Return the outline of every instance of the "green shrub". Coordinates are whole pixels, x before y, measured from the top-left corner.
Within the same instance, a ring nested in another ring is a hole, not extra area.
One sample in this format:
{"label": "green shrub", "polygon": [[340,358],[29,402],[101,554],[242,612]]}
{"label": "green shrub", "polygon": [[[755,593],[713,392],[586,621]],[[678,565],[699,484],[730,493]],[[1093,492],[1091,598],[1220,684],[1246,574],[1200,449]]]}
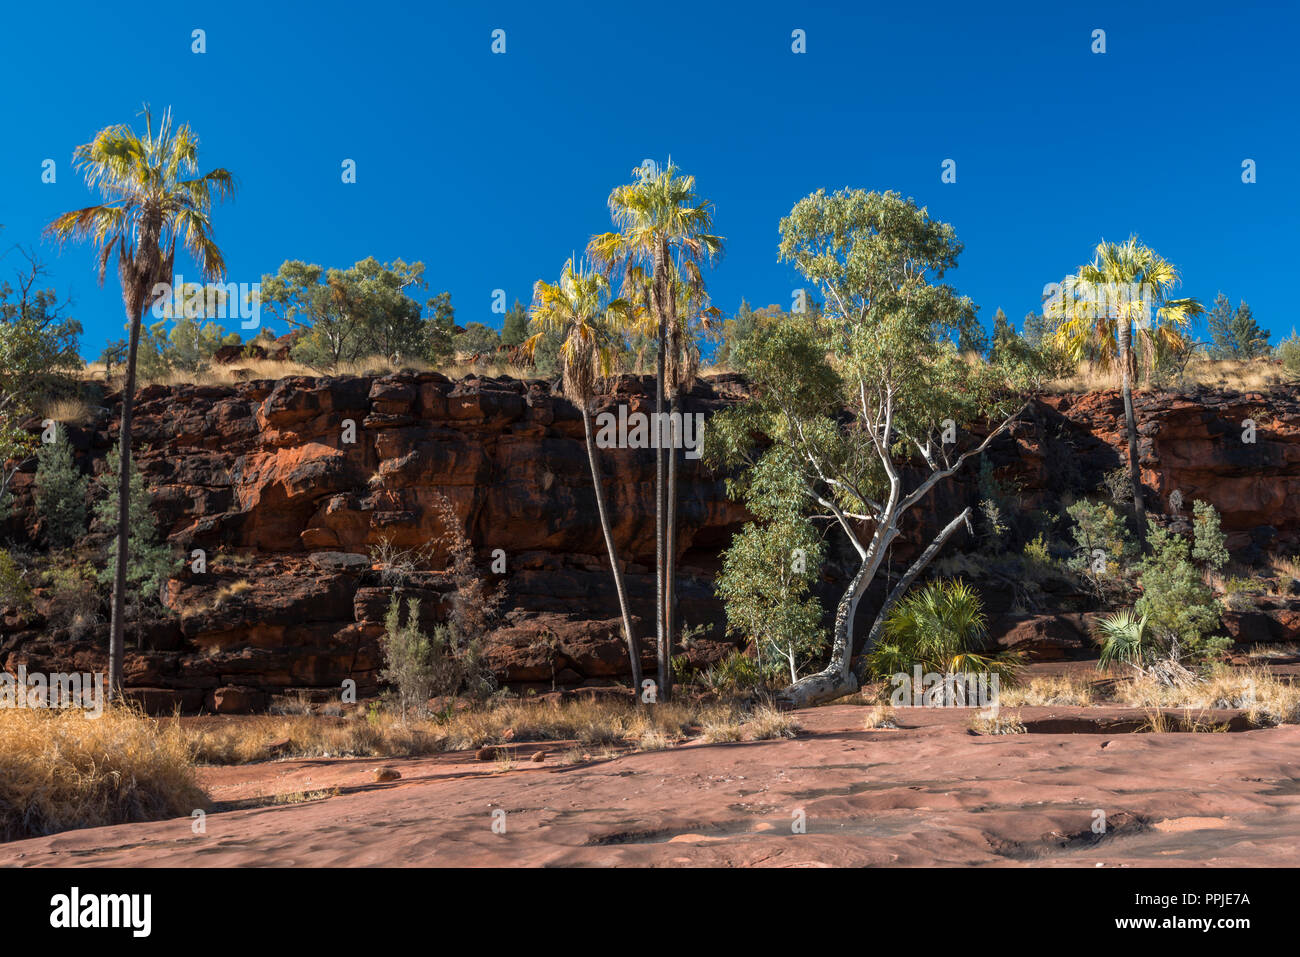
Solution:
{"label": "green shrub", "polygon": [[88,563],[52,567],[45,575],[46,584],[50,591],[50,602],[47,614],[47,624],[54,630],[66,631],[75,639],[80,639],[99,622],[102,602],[94,568]]}
{"label": "green shrub", "polygon": [[1131,609],[1126,609],[1099,619],[1094,627],[1094,636],[1101,648],[1098,667],[1103,668],[1114,662],[1122,662],[1141,667],[1151,654],[1151,633],[1148,627],[1149,618],[1145,615],[1140,616]]}
{"label": "green shrub", "polygon": [[421,632],[419,625],[419,600],[414,598],[409,599],[406,623],[401,622],[401,604],[398,596],[394,594],[385,619],[385,631],[379,640],[384,664],[380,674],[381,679],[394,685],[399,712],[404,716],[413,710],[424,711],[439,682],[447,685],[446,676],[440,675],[432,641]]}
{"label": "green shrub", "polygon": [[1276,355],[1281,361],[1285,370],[1290,374],[1300,376],[1300,336],[1293,330],[1292,335],[1280,341],[1276,347]]}
{"label": "green shrub", "polygon": [[[1123,572],[1125,560],[1132,555],[1134,549],[1122,517],[1107,503],[1078,500],[1067,508],[1067,513],[1074,523],[1070,530],[1076,546],[1076,554],[1068,565],[1077,572],[1095,577]],[[1103,551],[1105,572],[1097,572],[1095,550]]]}
{"label": "green shrub", "polygon": [[37,455],[38,461],[34,484],[34,496],[37,509],[43,520],[46,539],[52,548],[62,548],[72,544],[85,533],[87,516],[86,501],[87,477],[77,468],[70,444],[62,427],[57,426],[53,443],[42,444]]}
{"label": "green shrub", "polygon": [[734,651],[723,659],[710,666],[698,675],[699,682],[707,690],[723,698],[744,696],[763,686],[764,682],[763,673],[757,658],[748,656],[739,651]]}
{"label": "green shrub", "polygon": [[[150,497],[138,465],[138,460],[133,456],[130,463],[128,552],[127,571],[128,596],[135,598],[137,619],[143,607],[162,610],[162,587],[176,566],[169,548],[158,541],[159,534],[150,507]],[[118,524],[118,476],[120,472],[119,446],[113,446],[107,457],[108,468],[99,479],[103,496],[95,508],[95,516],[105,529],[115,531]],[[111,587],[115,576],[117,548],[117,537],[115,533],[110,536],[107,561],[100,577],[101,582]]]}
{"label": "green shrub", "polygon": [[1221,529],[1220,516],[1212,506],[1197,499],[1194,503],[1193,526],[1194,539],[1191,556],[1208,569],[1220,569],[1228,562],[1229,557],[1225,544],[1226,538]]}
{"label": "green shrub", "polygon": [[7,550],[0,549],[0,607],[9,607],[23,612],[30,604],[31,590],[26,580],[26,572]]}
{"label": "green shrub", "polygon": [[1214,636],[1221,623],[1220,608],[1200,571],[1192,562],[1187,540],[1153,523],[1149,523],[1148,541],[1151,552],[1138,567],[1143,593],[1134,607],[1137,613],[1149,619],[1149,625],[1159,646],[1169,657],[1202,660],[1218,655],[1231,644],[1227,638]]}
{"label": "green shrub", "polygon": [[997,675],[1001,683],[1015,684],[1022,663],[1021,656],[1010,652],[985,653],[987,627],[979,594],[971,587],[959,579],[932,581],[900,599],[887,616],[883,638],[869,654],[869,670],[882,677],[902,673],[910,674],[918,664],[923,671],[943,674],[988,673]]}

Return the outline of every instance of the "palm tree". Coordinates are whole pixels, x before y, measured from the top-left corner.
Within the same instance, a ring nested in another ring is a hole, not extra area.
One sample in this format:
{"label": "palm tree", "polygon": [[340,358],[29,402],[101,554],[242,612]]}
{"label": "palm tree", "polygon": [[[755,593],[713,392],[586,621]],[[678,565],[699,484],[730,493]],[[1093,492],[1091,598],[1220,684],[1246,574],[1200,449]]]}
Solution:
{"label": "palm tree", "polygon": [[1183,342],[1182,328],[1204,309],[1195,298],[1170,299],[1168,295],[1180,283],[1178,272],[1173,265],[1133,236],[1119,244],[1102,241],[1096,248],[1094,260],[1063,281],[1061,295],[1045,303],[1044,313],[1056,321],[1054,336],[1077,359],[1090,350],[1104,367],[1119,364],[1128,444],[1128,469],[1134,497],[1138,536],[1145,543],[1145,511],[1138,464],[1136,425],[1132,399],[1132,379],[1136,371],[1132,346],[1134,322],[1142,339],[1152,348],[1175,347]]}
{"label": "palm tree", "polygon": [[212,238],[209,214],[214,201],[234,194],[234,177],[223,168],[198,176],[198,139],[187,124],[174,128],[169,108],[155,131],[150,110],[144,107],[145,129],[143,137],[123,123],[100,130],[91,143],[77,146],[73,158],[90,188],[100,190],[104,203],[61,214],[45,230],[60,241],[88,238],[98,249],[98,274],[101,285],[114,250],[130,332],[125,384],[122,393],[117,548],[110,631],[109,666],[110,701],[121,695],[125,595],[128,555],[132,416],[142,312],[170,291],[177,243],[181,243],[207,278],[219,278],[225,271],[224,257]]}
{"label": "palm tree", "polygon": [[[591,257],[610,274],[621,269],[623,277],[622,298],[644,308],[654,323],[657,342],[656,383],[656,423],[663,423],[668,339],[678,327],[676,285],[679,279],[691,285],[702,285],[700,264],[712,261],[722,253],[723,239],[710,233],[713,223],[713,205],[696,197],[694,177],[683,175],[671,162],[661,170],[634,169],[635,182],[613,188],[608,201],[617,231],[593,236],[588,247]],[[671,634],[667,612],[672,603],[673,584],[668,574],[666,520],[668,505],[667,472],[671,457],[662,440],[656,452],[656,615],[658,692],[665,702],[671,695]]]}
{"label": "palm tree", "polygon": [[563,392],[580,408],[598,512],[614,578],[628,651],[634,689],[640,689],[642,679],[639,646],[632,626],[623,574],[612,533],[591,422],[591,404],[597,380],[610,375],[614,370],[618,346],[631,317],[631,310],[625,299],[611,299],[608,279],[601,272],[578,266],[571,259],[565,263],[559,283],[536,282],[530,317],[534,334],[523,344],[530,357],[541,341],[550,334],[563,339],[559,351]]}

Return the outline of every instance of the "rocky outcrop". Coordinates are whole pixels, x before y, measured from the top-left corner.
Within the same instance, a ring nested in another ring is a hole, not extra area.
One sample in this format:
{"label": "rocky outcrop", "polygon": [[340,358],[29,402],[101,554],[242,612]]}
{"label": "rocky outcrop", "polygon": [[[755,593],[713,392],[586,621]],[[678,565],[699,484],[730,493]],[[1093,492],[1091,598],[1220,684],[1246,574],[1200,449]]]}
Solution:
{"label": "rocky outcrop", "polygon": [[[127,633],[126,683],[151,708],[254,710],[288,689],[337,689],[350,679],[364,695],[378,687],[378,638],[393,589],[372,549],[425,549],[425,559],[403,587],[404,596],[418,598],[425,623],[445,618],[450,588],[436,501],[446,495],[495,586],[505,589],[501,622],[485,640],[490,664],[501,680],[520,688],[610,684],[626,674],[619,622],[576,408],[538,380],[471,378],[455,381],[427,372],[377,377],[291,378],[226,386],[152,386],[139,392],[134,448],[153,492],[153,513],[184,564],[167,589],[171,617]],[[1219,508],[1236,558],[1300,551],[1300,407],[1294,389],[1248,393],[1138,394],[1140,449],[1149,510],[1169,513],[1177,489],[1186,515],[1197,497]],[[1105,392],[1037,400],[989,455],[999,481],[1018,496],[1023,511],[1060,511],[1063,497],[1093,491],[1125,458],[1119,394]],[[686,458],[680,480],[681,621],[707,630],[685,649],[696,664],[715,660],[732,648],[712,585],[721,551],[747,514],[725,495],[723,477]],[[652,629],[654,538],[653,451],[610,448],[600,454],[615,533],[642,636]],[[998,643],[1042,657],[1076,657],[1089,653],[1086,595],[1048,595],[1050,608],[1025,609],[1010,588],[985,590]],[[48,670],[103,670],[107,627],[101,622],[76,638],[48,626],[49,594],[37,590],[34,612],[0,619],[0,666]],[[895,547],[894,564],[905,562],[932,522],[980,499],[974,473],[935,491]],[[1243,642],[1300,638],[1300,603],[1278,598],[1273,607],[1229,617],[1227,628]],[[94,425],[68,431],[83,469],[99,473],[116,434],[116,397],[110,396]],[[745,397],[745,384],[732,375],[702,381],[685,399],[686,411],[709,415]],[[597,410],[652,411],[652,380],[624,375],[597,402]],[[29,471],[17,475],[10,537],[40,541]],[[850,563],[833,551],[825,573],[825,596],[831,600]],[[204,572],[191,566],[195,549],[206,555]],[[947,549],[957,554],[971,543],[957,536]],[[866,618],[878,596],[869,596],[861,611]]]}

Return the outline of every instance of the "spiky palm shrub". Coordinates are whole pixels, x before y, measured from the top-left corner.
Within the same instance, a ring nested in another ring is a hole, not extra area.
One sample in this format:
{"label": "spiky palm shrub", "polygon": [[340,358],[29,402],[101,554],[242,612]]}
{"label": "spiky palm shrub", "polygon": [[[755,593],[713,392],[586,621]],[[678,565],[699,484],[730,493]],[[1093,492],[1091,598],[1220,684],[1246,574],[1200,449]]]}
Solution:
{"label": "spiky palm shrub", "polygon": [[960,579],[932,581],[898,601],[886,620],[883,639],[870,653],[871,670],[882,676],[910,672],[919,664],[925,672],[946,674],[985,673],[997,676],[1000,683],[1015,684],[1022,664],[1022,655],[1010,652],[986,653],[987,628],[981,600],[976,590]]}
{"label": "spiky palm shrub", "polygon": [[1098,667],[1105,668],[1114,662],[1127,663],[1140,668],[1150,654],[1148,624],[1149,617],[1146,613],[1140,616],[1132,609],[1124,609],[1113,614],[1105,616],[1097,621],[1094,627],[1094,636],[1101,648]]}

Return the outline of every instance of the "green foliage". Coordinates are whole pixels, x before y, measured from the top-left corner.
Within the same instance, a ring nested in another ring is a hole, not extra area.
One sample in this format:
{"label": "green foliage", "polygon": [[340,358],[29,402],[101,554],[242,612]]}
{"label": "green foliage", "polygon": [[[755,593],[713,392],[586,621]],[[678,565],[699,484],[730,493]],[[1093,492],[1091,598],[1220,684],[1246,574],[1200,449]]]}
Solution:
{"label": "green foliage", "polygon": [[88,480],[76,465],[70,442],[62,426],[56,426],[54,442],[41,445],[37,456],[38,462],[34,485],[35,504],[43,520],[46,539],[51,547],[61,548],[73,543],[83,535],[86,529],[87,512],[85,499]]}
{"label": "green foliage", "polygon": [[[127,576],[128,594],[134,597],[138,613],[146,607],[156,610],[162,608],[162,588],[176,566],[168,546],[158,541],[158,531],[150,506],[150,497],[136,459],[132,456],[129,480],[129,512]],[[104,495],[96,505],[94,515],[103,528],[110,531],[107,562],[100,576],[101,582],[111,587],[114,580],[118,544],[116,532],[119,518],[118,481],[121,467],[119,446],[114,445],[107,457],[107,469],[98,480]]]}
{"label": "green foliage", "polygon": [[[1136,551],[1122,517],[1107,503],[1078,500],[1067,508],[1067,514],[1073,522],[1071,533],[1076,546],[1076,554],[1069,563],[1069,567],[1079,573],[1095,577],[1103,575],[1122,574],[1126,560]],[[1097,571],[1096,549],[1104,552],[1105,572]]]}
{"label": "green foliage", "polygon": [[763,669],[756,658],[735,651],[707,668],[696,676],[697,680],[705,689],[721,698],[742,697],[763,686],[764,681]]}
{"label": "green foliage", "polygon": [[1104,668],[1115,662],[1127,663],[1140,667],[1146,662],[1151,651],[1150,645],[1149,616],[1144,614],[1140,616],[1131,609],[1126,609],[1101,618],[1095,623],[1094,636],[1101,647],[1098,668]]}
{"label": "green foliage", "polygon": [[426,358],[437,363],[449,357],[454,323],[449,294],[444,293],[428,301],[432,316],[422,319],[419,305],[408,293],[425,286],[423,263],[383,263],[369,256],[346,269],[328,269],[299,261],[285,261],[276,274],[262,276],[261,302],[273,316],[305,332],[293,348],[293,358],[307,364],[330,368],[371,355],[381,355],[398,362],[405,358]]}
{"label": "green foliage", "polygon": [[49,591],[49,605],[46,615],[48,627],[56,631],[68,631],[74,640],[83,637],[99,621],[102,602],[94,568],[88,563],[75,563],[67,565],[55,565],[45,573],[45,584]]}
{"label": "green foliage", "polygon": [[1161,650],[1170,657],[1200,660],[1219,654],[1231,644],[1227,638],[1213,636],[1221,621],[1220,609],[1201,573],[1191,561],[1189,544],[1187,540],[1153,523],[1149,523],[1148,540],[1150,553],[1139,566],[1142,594],[1135,606],[1136,612],[1147,619]]}
{"label": "green foliage", "polygon": [[1282,363],[1285,370],[1293,376],[1300,376],[1300,338],[1293,328],[1291,335],[1280,342],[1276,348],[1276,356]]}
{"label": "green foliage", "polygon": [[1248,360],[1269,354],[1269,333],[1256,323],[1249,305],[1242,301],[1234,312],[1228,298],[1219,292],[1212,309],[1207,314],[1208,326],[1212,342],[1209,352],[1212,359],[1235,359]]}
{"label": "green foliage", "polygon": [[[19,248],[18,252],[27,259],[28,267],[15,275],[16,287],[0,281],[0,519],[5,518],[10,500],[9,485],[19,464],[31,454],[35,442],[18,424],[36,412],[41,400],[70,392],[76,387],[71,375],[84,365],[78,353],[78,339],[82,331],[80,323],[66,315],[69,303],[60,301],[54,290],[39,288],[46,271],[33,254]],[[10,461],[15,463],[6,470],[5,464]]]}
{"label": "green foliage", "polygon": [[0,548],[0,607],[23,611],[30,605],[31,589],[26,579],[25,569],[15,560],[9,551]]}
{"label": "green foliage", "polygon": [[1221,529],[1219,513],[1209,504],[1200,500],[1195,500],[1193,508],[1193,526],[1194,540],[1191,554],[1204,568],[1217,570],[1223,567],[1230,559],[1226,547],[1226,538]]}
{"label": "green foliage", "polygon": [[[379,677],[395,687],[399,711],[404,717],[413,710],[424,711],[438,684],[447,681],[439,665],[445,665],[447,656],[435,654],[434,644],[421,631],[419,625],[419,600],[414,598],[409,600],[406,622],[401,621],[401,601],[394,593],[385,618],[385,633],[379,638],[384,664]],[[441,629],[441,650],[445,651],[445,629]]]}
{"label": "green foliage", "polygon": [[528,329],[529,321],[527,308],[517,299],[505,315],[502,332],[500,338],[501,344],[510,347],[516,347],[522,345],[529,335]]}
{"label": "green foliage", "polygon": [[750,487],[749,505],[761,520],[745,524],[722,555],[723,565],[715,588],[727,607],[728,633],[754,642],[759,666],[767,675],[788,674],[791,682],[817,663],[827,647],[827,634],[821,626],[822,608],[816,597],[809,594],[824,557],[824,542],[810,521],[796,510],[788,500],[773,505],[766,500],[762,480]]}
{"label": "green foliage", "polygon": [[963,580],[934,580],[904,596],[891,610],[885,624],[884,637],[869,654],[869,668],[875,674],[882,677],[902,673],[911,674],[917,664],[923,671],[944,674],[979,673],[997,674],[1000,682],[1011,684],[1016,681],[1021,665],[1020,656],[1011,652],[985,653],[987,633],[986,621],[978,593]]}
{"label": "green foliage", "polygon": [[1057,565],[1041,532],[1025,545],[1022,554],[1022,566],[1025,572],[1026,579],[1032,582],[1040,582],[1047,578]]}
{"label": "green foliage", "polygon": [[480,322],[471,322],[462,333],[455,336],[453,340],[453,345],[456,352],[470,356],[495,353],[501,342],[500,335],[493,329]]}

